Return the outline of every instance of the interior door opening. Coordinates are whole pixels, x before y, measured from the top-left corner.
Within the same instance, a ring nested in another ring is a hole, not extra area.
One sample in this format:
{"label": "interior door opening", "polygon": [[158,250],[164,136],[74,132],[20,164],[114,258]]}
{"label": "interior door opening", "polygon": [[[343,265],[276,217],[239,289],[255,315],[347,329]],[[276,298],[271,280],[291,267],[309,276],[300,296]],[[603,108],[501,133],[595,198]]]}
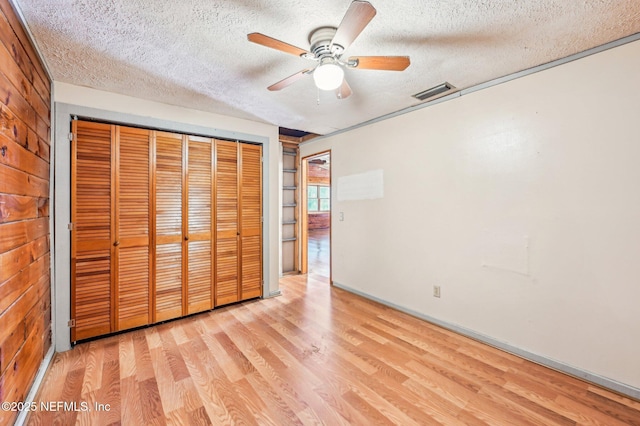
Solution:
{"label": "interior door opening", "polygon": [[331,264],[331,201],[332,197],[331,176],[331,152],[327,151],[302,159],[302,180],[303,186],[302,191],[302,229],[302,272],[332,283]]}

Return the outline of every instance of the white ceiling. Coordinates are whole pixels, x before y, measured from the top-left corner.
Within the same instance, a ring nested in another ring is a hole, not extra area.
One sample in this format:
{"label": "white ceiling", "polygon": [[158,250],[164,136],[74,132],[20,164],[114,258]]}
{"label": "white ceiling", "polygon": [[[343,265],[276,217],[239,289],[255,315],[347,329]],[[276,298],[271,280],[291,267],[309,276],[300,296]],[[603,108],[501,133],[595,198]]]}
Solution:
{"label": "white ceiling", "polygon": [[419,103],[411,95],[446,81],[461,89],[589,49],[640,31],[640,0],[370,0],[378,13],[344,55],[409,55],[412,63],[405,72],[348,69],[346,75],[354,93],[349,99],[339,100],[330,92],[320,92],[320,104],[312,78],[306,78],[278,92],[267,91],[268,86],[315,63],[249,42],[246,37],[248,33],[259,32],[305,49],[309,47],[308,34],[319,26],[338,26],[351,0],[326,0],[319,2],[287,0],[13,0],[19,7],[55,80],[211,112],[270,123],[284,127],[324,134],[351,126]]}

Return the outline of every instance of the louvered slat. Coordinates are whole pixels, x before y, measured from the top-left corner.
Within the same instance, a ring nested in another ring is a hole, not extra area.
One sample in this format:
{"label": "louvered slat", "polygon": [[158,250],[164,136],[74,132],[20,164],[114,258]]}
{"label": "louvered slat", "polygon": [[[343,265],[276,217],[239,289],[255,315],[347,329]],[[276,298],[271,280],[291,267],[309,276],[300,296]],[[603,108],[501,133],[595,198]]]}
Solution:
{"label": "louvered slat", "polygon": [[119,277],[118,284],[118,331],[149,324],[149,250],[148,246],[139,246],[137,247],[120,247],[119,252],[118,273]]}
{"label": "louvered slat", "polygon": [[216,306],[239,301],[238,286],[238,171],[238,143],[223,141],[216,141],[216,224],[216,259],[215,276]]}
{"label": "louvered slat", "polygon": [[212,239],[211,235],[212,215],[212,145],[211,140],[202,138],[189,137],[188,144],[188,232],[189,236],[188,249],[188,277],[187,281],[188,289],[188,314],[204,311],[212,308]]}
{"label": "louvered slat", "polygon": [[157,132],[156,138],[156,236],[177,236],[179,241],[182,232],[182,140],[180,135]]}
{"label": "louvered slat", "polygon": [[119,126],[118,180],[119,188],[116,209],[118,216],[118,236],[119,244],[116,248],[118,270],[117,275],[118,296],[117,315],[117,331],[144,325],[151,323],[149,308],[150,239],[149,234],[150,213],[149,208],[150,192],[149,159],[150,134],[148,130],[123,127]]}
{"label": "louvered slat", "polygon": [[189,314],[204,311],[212,308],[211,296],[212,286],[211,263],[211,241],[196,241],[194,242],[189,242],[188,271],[188,300]]}
{"label": "louvered slat", "polygon": [[72,220],[74,227],[72,234],[72,317],[76,322],[76,326],[72,329],[72,341],[93,337],[110,332],[111,326],[111,189],[111,136],[112,126],[106,124],[85,122],[76,120],[73,123],[74,140],[72,163],[72,194]]}
{"label": "louvered slat", "polygon": [[156,244],[155,307],[156,321],[161,321],[182,316],[182,136],[175,134],[156,132]]}
{"label": "louvered slat", "polygon": [[242,258],[241,263],[241,300],[262,296],[262,266],[261,243],[261,231],[262,227],[261,218],[262,213],[261,204],[261,173],[261,146],[245,144],[241,144],[241,185],[240,189],[241,247]]}
{"label": "louvered slat", "polygon": [[176,318],[182,315],[182,243],[176,243],[174,244],[168,244],[158,245],[156,249],[156,321],[161,321]]}

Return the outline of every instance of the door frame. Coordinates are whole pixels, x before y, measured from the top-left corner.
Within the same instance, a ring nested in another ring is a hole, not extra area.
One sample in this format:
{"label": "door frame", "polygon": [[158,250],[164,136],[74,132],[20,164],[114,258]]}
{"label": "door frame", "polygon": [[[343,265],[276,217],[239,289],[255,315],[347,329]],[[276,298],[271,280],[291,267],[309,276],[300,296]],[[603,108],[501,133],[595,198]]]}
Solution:
{"label": "door frame", "polygon": [[301,171],[301,185],[300,202],[301,206],[300,213],[300,251],[301,255],[300,260],[300,270],[301,274],[308,274],[308,199],[307,195],[308,179],[308,173],[309,161],[320,156],[329,155],[329,181],[331,197],[329,216],[329,263],[330,275],[329,277],[330,285],[333,285],[333,269],[332,265],[333,251],[332,245],[333,197],[334,190],[332,186],[333,178],[333,168],[331,164],[331,149],[323,151],[306,156],[301,159],[300,169]]}

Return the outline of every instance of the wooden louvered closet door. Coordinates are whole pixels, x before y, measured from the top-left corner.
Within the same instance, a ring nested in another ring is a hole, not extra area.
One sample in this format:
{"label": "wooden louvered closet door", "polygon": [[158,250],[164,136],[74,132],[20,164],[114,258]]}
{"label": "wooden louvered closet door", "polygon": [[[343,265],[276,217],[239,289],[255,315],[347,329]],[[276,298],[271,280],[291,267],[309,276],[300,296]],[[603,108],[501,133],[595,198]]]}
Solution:
{"label": "wooden louvered closet door", "polygon": [[155,141],[156,148],[155,205],[155,236],[156,240],[155,279],[155,321],[162,321],[178,317],[183,315],[183,274],[182,259],[183,237],[183,139],[182,135],[160,132],[156,132]]}
{"label": "wooden louvered closet door", "polygon": [[111,266],[112,252],[112,217],[111,213],[112,197],[112,158],[113,154],[112,131],[115,126],[74,120],[72,124],[73,139],[72,148],[72,203],[71,218],[73,225],[71,235],[71,273],[72,277],[71,314],[75,321],[70,340],[75,341],[109,333],[112,328],[111,302],[112,288]]}
{"label": "wooden louvered closet door", "polygon": [[262,173],[261,146],[113,125],[74,120],[72,152],[72,319],[76,320],[72,332],[72,342],[179,317],[262,295]]}
{"label": "wooden louvered closet door", "polygon": [[115,209],[116,227],[115,246],[115,277],[117,293],[115,300],[117,304],[115,309],[117,322],[115,331],[146,325],[152,322],[150,307],[150,273],[151,269],[150,234],[150,199],[151,195],[150,186],[150,130],[131,128],[118,126],[116,130],[117,149]]}
{"label": "wooden louvered closet door", "polygon": [[215,140],[215,152],[216,220],[215,245],[216,249],[215,280],[215,304],[218,306],[238,301],[240,297],[238,276],[239,272],[239,240],[238,199],[238,143]]}
{"label": "wooden louvered closet door", "polygon": [[188,136],[188,180],[187,189],[188,193],[187,208],[187,258],[187,313],[190,314],[207,310],[213,308],[213,263],[212,230],[213,217],[212,198],[213,187],[212,176],[212,156],[213,152],[211,139]]}
{"label": "wooden louvered closet door", "polygon": [[240,171],[240,201],[239,205],[240,215],[240,241],[241,263],[240,296],[241,300],[262,296],[262,195],[261,191],[262,185],[262,173],[261,146],[242,143],[240,147],[241,160]]}

